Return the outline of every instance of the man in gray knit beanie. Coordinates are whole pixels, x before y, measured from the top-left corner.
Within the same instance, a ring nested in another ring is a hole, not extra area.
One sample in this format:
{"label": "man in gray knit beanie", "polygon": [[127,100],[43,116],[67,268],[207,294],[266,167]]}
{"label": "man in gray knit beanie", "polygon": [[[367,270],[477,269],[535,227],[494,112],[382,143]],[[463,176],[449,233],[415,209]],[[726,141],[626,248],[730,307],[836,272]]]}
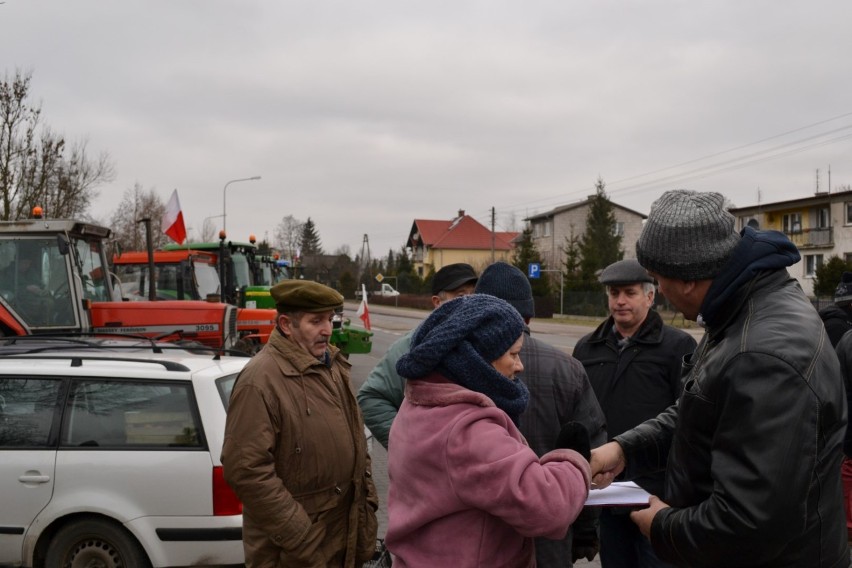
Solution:
{"label": "man in gray knit beanie", "polygon": [[651,496],[649,507],[630,513],[630,518],[650,541],[657,558],[679,566],[804,567],[847,567],[849,562],[840,470],[847,418],[843,379],[837,358],[817,312],[787,269],[801,260],[797,248],[782,232],[745,226],[736,234],[734,218],[725,210],[722,195],[679,190],[667,192],[654,203],[637,245],[637,259],[658,281],[661,292],[689,319],[700,321],[706,332],[693,355],[684,358],[683,391],[676,403],[652,419],[613,437],[613,441],[592,451],[591,462],[595,485],[604,487],[618,474],[632,480],[643,474],[665,470],[665,482],[661,497]]}
{"label": "man in gray knit beanie", "polygon": [[636,245],[637,259],[645,269],[667,277],[688,280],[711,279],[720,272],[740,238],[734,228],[735,218],[724,208],[724,197],[717,193],[701,193],[685,190],[675,190],[667,192],[652,204],[651,211]]}

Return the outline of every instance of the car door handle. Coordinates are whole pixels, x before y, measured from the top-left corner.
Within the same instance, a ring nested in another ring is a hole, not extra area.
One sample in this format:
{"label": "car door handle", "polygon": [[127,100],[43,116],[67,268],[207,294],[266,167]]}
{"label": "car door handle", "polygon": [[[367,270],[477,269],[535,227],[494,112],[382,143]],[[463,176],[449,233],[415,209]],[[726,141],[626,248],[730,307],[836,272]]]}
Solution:
{"label": "car door handle", "polygon": [[19,482],[27,484],[42,484],[50,482],[50,476],[45,475],[41,475],[36,472],[28,472],[18,478]]}

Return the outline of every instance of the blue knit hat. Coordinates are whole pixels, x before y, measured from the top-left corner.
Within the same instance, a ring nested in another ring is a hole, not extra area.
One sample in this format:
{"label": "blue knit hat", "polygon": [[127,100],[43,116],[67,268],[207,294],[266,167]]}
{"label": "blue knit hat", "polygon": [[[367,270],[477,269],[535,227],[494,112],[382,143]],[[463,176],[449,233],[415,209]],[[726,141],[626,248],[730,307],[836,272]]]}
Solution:
{"label": "blue knit hat", "polygon": [[518,268],[505,262],[499,261],[488,266],[481,274],[475,288],[475,293],[489,294],[509,302],[520,314],[525,319],[534,318],[535,308],[531,285],[526,275]]}
{"label": "blue knit hat", "polygon": [[491,363],[501,357],[522,335],[525,325],[518,311],[504,300],[485,294],[474,294],[453,299],[443,303],[427,317],[412,336],[410,351],[399,359],[396,368],[401,377],[417,379],[436,373],[461,386],[486,395],[515,421],[526,406],[529,398],[528,390],[522,381],[509,379],[495,370]]}

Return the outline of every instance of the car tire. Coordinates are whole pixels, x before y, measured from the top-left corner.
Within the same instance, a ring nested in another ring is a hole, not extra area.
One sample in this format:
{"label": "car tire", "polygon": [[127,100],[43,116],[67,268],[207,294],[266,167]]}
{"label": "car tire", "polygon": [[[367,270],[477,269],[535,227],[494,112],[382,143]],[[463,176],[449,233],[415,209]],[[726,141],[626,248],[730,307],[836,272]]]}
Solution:
{"label": "car tire", "polygon": [[52,540],[47,550],[45,568],[72,568],[94,566],[106,568],[149,568],[151,565],[146,554],[134,537],[121,527],[112,522],[100,519],[87,519],[73,522],[60,529]]}

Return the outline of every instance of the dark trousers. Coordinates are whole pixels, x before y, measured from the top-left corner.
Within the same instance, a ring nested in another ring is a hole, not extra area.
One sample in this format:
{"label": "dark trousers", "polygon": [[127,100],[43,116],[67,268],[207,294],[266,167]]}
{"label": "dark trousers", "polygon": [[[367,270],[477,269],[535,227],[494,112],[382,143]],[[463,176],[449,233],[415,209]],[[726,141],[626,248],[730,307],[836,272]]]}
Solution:
{"label": "dark trousers", "polygon": [[600,556],[602,568],[668,568],[672,565],[663,562],[657,558],[648,539],[642,535],[637,526],[632,522],[626,509],[612,509],[604,508],[601,514],[599,522],[600,540]]}

